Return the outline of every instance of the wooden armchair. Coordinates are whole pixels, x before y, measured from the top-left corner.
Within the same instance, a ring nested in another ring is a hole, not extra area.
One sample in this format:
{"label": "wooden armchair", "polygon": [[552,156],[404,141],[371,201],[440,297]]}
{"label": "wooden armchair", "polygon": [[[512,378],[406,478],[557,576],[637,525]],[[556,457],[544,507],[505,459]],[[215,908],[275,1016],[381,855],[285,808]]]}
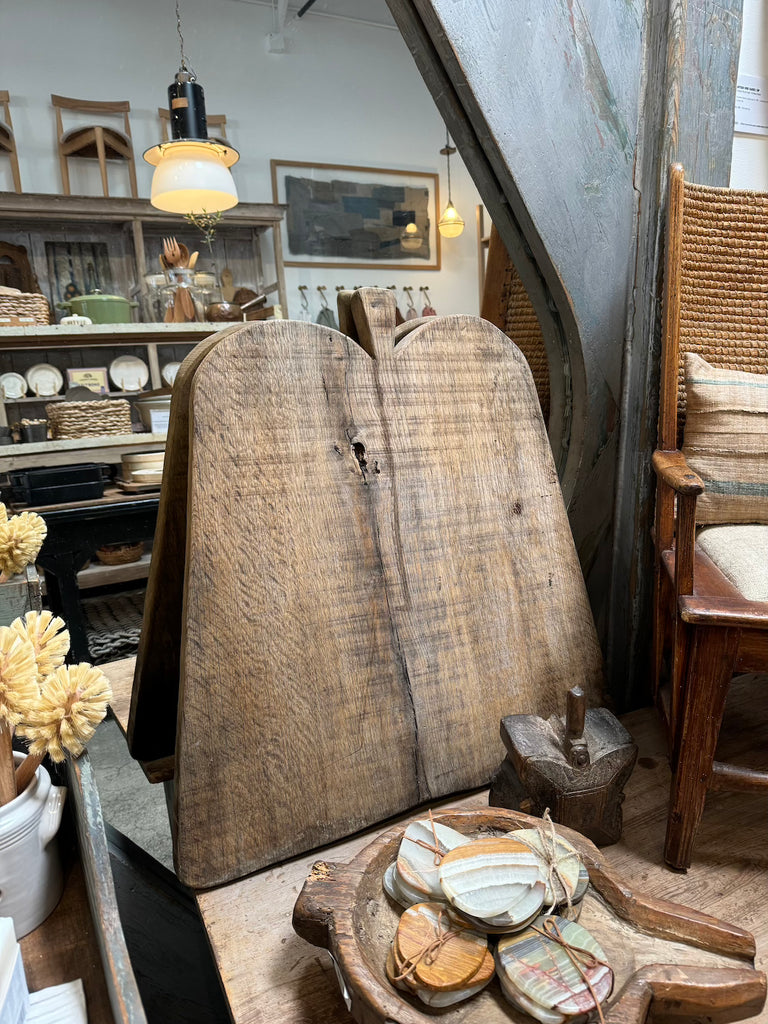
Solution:
{"label": "wooden armchair", "polygon": [[[71,195],[68,159],[72,156],[98,160],[104,196],[109,196],[106,160],[123,160],[127,163],[131,193],[134,198],[138,197],[138,192],[129,117],[130,105],[128,101],[117,101],[113,102],[81,100],[51,94],[51,101],[56,111],[58,147],[64,195]],[[62,110],[101,115],[123,114],[123,129],[101,125],[78,126],[65,130],[62,119]]]}
{"label": "wooden armchair", "polygon": [[0,149],[9,155],[14,188],[18,194],[22,191],[15,138],[11,119],[9,101],[9,94],[7,90],[0,90]]}
{"label": "wooden armchair", "polygon": [[[656,701],[668,726],[673,777],[664,856],[668,864],[679,869],[687,868],[708,789],[768,790],[768,774],[715,761],[716,747],[730,680],[736,672],[768,671],[768,559],[757,554],[768,546],[768,525],[749,526],[745,550],[745,526],[721,525],[702,527],[702,504],[715,495],[739,491],[734,481],[712,480],[708,488],[683,455],[686,396],[683,367],[687,353],[703,357],[714,378],[726,370],[765,374],[768,388],[768,195],[686,183],[681,164],[671,167],[665,276],[658,448],[652,460],[656,472],[654,653]],[[745,493],[768,496],[766,482],[744,485]],[[743,561],[752,562],[750,588],[744,583]],[[763,385],[753,380],[749,386],[755,395]],[[750,522],[749,512],[735,518],[736,522]]]}

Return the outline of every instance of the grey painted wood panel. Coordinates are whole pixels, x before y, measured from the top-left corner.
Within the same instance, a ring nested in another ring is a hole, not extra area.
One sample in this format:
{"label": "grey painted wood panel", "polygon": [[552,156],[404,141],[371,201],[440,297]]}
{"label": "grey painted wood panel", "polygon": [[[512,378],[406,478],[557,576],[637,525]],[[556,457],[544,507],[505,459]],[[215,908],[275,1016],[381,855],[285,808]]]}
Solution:
{"label": "grey painted wood panel", "polygon": [[518,269],[542,323],[552,379],[554,413],[549,431],[598,628],[608,659],[608,680],[619,704],[636,703],[644,696],[646,656],[649,648],[650,456],[655,440],[661,242],[667,165],[682,158],[694,180],[725,183],[730,162],[736,70],[740,40],[741,0],[621,0],[387,0],[399,26]]}

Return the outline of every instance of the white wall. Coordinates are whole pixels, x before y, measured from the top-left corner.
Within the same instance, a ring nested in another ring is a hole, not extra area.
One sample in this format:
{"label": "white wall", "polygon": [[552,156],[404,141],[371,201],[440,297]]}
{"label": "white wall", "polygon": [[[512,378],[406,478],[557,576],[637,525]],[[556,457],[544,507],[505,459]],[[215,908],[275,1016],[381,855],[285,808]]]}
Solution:
{"label": "white wall", "polygon": [[[272,202],[269,162],[272,158],[439,172],[442,203],[446,196],[443,123],[399,34],[391,29],[307,14],[292,36],[290,53],[267,53],[266,36],[273,28],[270,8],[236,0],[181,0],[186,53],[205,89],[208,112],[228,115],[227,134],[242,156],[234,172],[241,200]],[[139,155],[159,140],[158,106],[167,105],[167,90],[180,61],[172,0],[0,0],[0,88],[9,89],[24,192],[61,192],[51,92],[79,98],[129,99],[140,195],[148,196],[152,171]],[[460,239],[442,241],[442,271],[286,270],[290,315],[299,314],[299,284],[310,285],[313,311],[319,307],[316,285],[326,284],[335,305],[334,285],[414,285],[427,285],[437,313],[478,312],[476,213],[477,193],[457,153],[451,165],[453,199],[468,225]],[[96,167],[75,171],[73,162],[72,192],[101,192]],[[113,195],[127,194],[126,175],[118,166],[109,178]],[[0,160],[0,188],[12,188],[6,160]]]}
{"label": "white wall", "polygon": [[[739,73],[768,78],[768,16],[765,0],[743,0],[743,25],[739,67]],[[737,132],[734,136],[730,186],[734,188],[742,188],[768,191],[768,137],[743,134]]]}

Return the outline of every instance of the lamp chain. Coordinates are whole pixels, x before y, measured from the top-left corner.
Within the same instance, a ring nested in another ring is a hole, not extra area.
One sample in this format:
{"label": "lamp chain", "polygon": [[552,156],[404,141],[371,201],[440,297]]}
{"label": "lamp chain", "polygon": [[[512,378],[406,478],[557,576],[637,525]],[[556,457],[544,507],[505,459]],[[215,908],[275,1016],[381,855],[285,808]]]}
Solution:
{"label": "lamp chain", "polygon": [[180,13],[179,0],[175,0],[177,31],[179,37],[180,47],[180,70],[188,72],[194,82],[197,77],[189,62],[184,50],[184,41],[181,26],[181,17]]}
{"label": "lamp chain", "polygon": [[[450,162],[450,153],[446,152],[447,172],[448,203],[452,203],[451,194]],[[448,130],[446,127],[446,150],[450,150],[450,143]]]}

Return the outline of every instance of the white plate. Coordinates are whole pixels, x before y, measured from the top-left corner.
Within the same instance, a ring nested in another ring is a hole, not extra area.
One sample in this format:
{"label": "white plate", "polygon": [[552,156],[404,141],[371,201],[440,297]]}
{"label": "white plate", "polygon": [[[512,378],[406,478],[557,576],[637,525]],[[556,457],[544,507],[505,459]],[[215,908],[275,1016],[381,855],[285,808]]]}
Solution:
{"label": "white plate", "polygon": [[0,375],[0,386],[4,391],[5,399],[15,399],[23,397],[27,392],[27,380],[21,375],[14,372],[8,372]]}
{"label": "white plate", "polygon": [[30,391],[34,394],[41,396],[50,396],[58,394],[63,384],[63,377],[60,371],[52,364],[41,363],[30,367],[26,373],[26,381]]}
{"label": "white plate", "polygon": [[115,386],[118,390],[133,391],[140,391],[149,379],[149,371],[147,366],[140,358],[130,355],[126,355],[115,358],[109,367],[109,376]]}
{"label": "white plate", "polygon": [[161,372],[162,379],[168,386],[172,387],[181,364],[180,362],[171,362],[162,367]]}

